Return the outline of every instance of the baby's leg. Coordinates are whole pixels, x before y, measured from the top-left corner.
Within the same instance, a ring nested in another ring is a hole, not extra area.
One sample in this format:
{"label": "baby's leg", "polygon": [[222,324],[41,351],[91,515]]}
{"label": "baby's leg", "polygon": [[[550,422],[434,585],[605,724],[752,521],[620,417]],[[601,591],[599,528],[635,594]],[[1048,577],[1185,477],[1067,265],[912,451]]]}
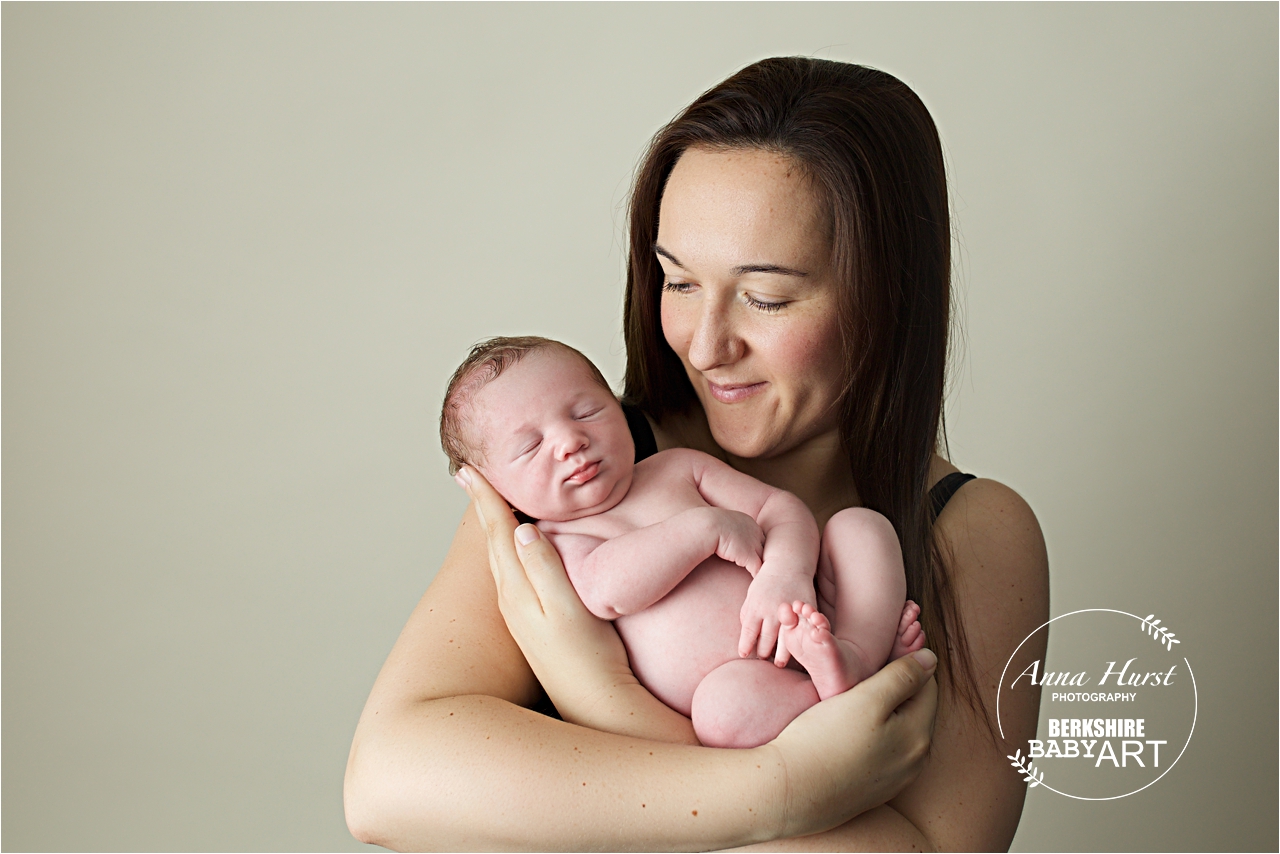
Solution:
{"label": "baby's leg", "polygon": [[871,675],[885,663],[901,634],[905,643],[899,642],[907,652],[912,643],[924,644],[917,625],[906,627],[911,639],[902,634],[900,625],[908,614],[904,610],[906,583],[899,543],[891,524],[881,514],[855,507],[842,511],[830,519],[823,535],[818,571],[819,610],[798,603],[780,608],[783,627],[780,638],[789,653],[807,668],[821,699],[839,694]]}
{"label": "baby's leg", "polygon": [[696,734],[703,745],[713,747],[746,748],[755,747],[772,740],[798,715],[820,700],[812,679],[799,671],[775,667],[770,661],[758,659],[734,659],[711,671],[699,684],[693,696],[691,716]]}

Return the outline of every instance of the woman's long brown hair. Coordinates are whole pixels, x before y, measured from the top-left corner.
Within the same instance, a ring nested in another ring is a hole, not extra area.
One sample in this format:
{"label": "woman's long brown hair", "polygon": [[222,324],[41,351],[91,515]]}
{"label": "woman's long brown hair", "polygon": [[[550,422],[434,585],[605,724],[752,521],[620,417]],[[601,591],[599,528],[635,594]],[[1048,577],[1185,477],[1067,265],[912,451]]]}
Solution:
{"label": "woman's long brown hair", "polygon": [[767,59],[747,67],[702,95],[655,136],[639,169],[630,200],[630,247],[624,321],[627,352],[624,398],[659,420],[698,404],[681,362],[661,334],[660,305],[663,276],[654,251],[662,191],[675,163],[688,147],[767,150],[789,156],[807,172],[828,212],[833,269],[844,286],[839,307],[845,372],[839,426],[857,493],[864,505],[888,517],[901,539],[908,593],[922,608],[921,621],[945,679],[960,696],[986,717],[945,561],[933,536],[928,476],[940,436],[950,315],[950,228],[943,152],[935,125],[920,98],[897,78],[875,69],[827,60],[794,57]]}

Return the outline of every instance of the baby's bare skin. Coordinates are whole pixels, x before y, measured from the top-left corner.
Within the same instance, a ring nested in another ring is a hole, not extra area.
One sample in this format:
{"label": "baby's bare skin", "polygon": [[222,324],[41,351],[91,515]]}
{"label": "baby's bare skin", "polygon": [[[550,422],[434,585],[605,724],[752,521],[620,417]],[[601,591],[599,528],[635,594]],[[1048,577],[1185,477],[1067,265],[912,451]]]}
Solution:
{"label": "baby's bare skin", "polygon": [[811,513],[797,497],[741,473],[711,456],[687,449],[664,451],[637,464],[622,409],[576,353],[552,347],[531,352],[474,394],[472,422],[486,441],[477,467],[504,497],[533,517],[560,554],[571,581],[589,611],[615,622],[637,679],[662,702],[692,718],[699,739],[712,746],[749,747],[769,741],[810,705],[851,688],[887,661],[924,646],[914,603],[905,603],[905,581],[897,537],[883,516],[860,508],[834,515],[821,538]]}
{"label": "baby's bare skin", "polygon": [[560,553],[572,582],[587,608],[604,619],[615,619],[637,677],[661,700],[688,716],[697,684],[716,666],[752,653],[771,654],[782,626],[779,605],[800,601],[813,607],[817,604],[813,578],[819,552],[819,534],[811,514],[795,496],[765,485],[696,450],[671,450],[636,464],[631,488],[621,503],[603,513],[566,522],[538,523]]}

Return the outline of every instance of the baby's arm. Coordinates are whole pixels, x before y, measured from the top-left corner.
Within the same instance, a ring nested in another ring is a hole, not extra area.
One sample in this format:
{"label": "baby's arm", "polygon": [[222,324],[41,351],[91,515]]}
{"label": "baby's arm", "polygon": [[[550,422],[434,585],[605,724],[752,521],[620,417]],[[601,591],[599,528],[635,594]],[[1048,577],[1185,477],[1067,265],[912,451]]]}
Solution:
{"label": "baby's arm", "polygon": [[764,544],[762,528],[746,513],[716,507],[699,507],[677,513],[663,521],[602,542],[597,538],[571,534],[550,535],[566,567],[566,571],[584,605],[596,616],[610,620],[645,609],[669,593],[699,564],[714,554],[744,567],[755,576],[760,569]]}
{"label": "baby's arm", "polygon": [[755,651],[763,658],[775,649],[780,625],[778,605],[800,601],[817,606],[813,580],[819,555],[820,535],[814,516],[798,497],[735,470],[715,458],[694,452],[684,452],[689,454],[698,490],[708,502],[719,507],[730,508],[752,515],[765,534],[763,562],[752,583],[741,612],[742,628],[738,653],[745,657]]}

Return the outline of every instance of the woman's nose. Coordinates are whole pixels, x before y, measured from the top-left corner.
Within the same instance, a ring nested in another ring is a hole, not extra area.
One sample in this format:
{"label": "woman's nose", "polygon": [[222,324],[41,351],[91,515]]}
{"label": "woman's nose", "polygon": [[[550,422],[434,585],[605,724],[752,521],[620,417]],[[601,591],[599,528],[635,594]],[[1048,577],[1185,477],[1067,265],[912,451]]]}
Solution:
{"label": "woman's nose", "polygon": [[706,371],[737,361],[742,356],[743,344],[734,327],[730,306],[717,305],[709,301],[700,307],[690,341],[688,353],[689,362],[697,371]]}

